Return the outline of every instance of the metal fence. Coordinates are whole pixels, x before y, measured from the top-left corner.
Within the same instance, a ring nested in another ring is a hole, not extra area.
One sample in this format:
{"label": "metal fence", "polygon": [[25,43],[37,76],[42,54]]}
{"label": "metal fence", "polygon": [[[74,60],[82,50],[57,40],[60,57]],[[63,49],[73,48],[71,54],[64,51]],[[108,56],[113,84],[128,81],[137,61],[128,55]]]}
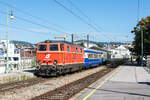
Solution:
{"label": "metal fence", "polygon": [[150,68],[150,55],[147,56],[146,66],[149,68]]}
{"label": "metal fence", "polygon": [[[26,56],[25,58],[21,58],[21,60],[19,62],[15,63],[9,63],[9,72],[22,69],[26,69],[36,67],[36,59],[37,58],[33,57],[28,58],[30,57],[27,58]],[[6,64],[6,60],[5,62],[1,63],[3,62],[0,62],[0,73],[5,73]]]}

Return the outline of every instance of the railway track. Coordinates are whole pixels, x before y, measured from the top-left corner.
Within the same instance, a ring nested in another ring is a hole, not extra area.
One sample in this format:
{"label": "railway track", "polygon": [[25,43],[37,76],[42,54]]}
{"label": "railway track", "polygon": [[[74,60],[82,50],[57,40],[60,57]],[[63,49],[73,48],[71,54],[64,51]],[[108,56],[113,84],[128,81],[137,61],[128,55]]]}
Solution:
{"label": "railway track", "polygon": [[31,99],[32,100],[67,100],[77,93],[81,91],[83,89],[87,87],[91,84],[99,79],[108,73],[115,69],[116,68],[107,68],[105,69],[104,69],[100,71],[86,77],[73,82],[63,86],[54,90],[48,92],[44,94]]}
{"label": "railway track", "polygon": [[4,93],[8,91],[10,91],[14,89],[19,89],[25,87],[26,87],[40,83],[44,82],[49,79],[41,78],[36,78],[38,77],[34,78],[22,81],[15,82],[9,83],[4,84],[0,85],[0,93]]}
{"label": "railway track", "polygon": [[46,78],[38,77],[34,77],[36,78],[32,78],[27,80],[15,82],[10,83],[0,84],[0,94],[2,94],[6,92],[10,92],[16,89],[20,89],[26,87],[27,87],[41,83],[43,83],[51,79],[53,79],[57,77]]}

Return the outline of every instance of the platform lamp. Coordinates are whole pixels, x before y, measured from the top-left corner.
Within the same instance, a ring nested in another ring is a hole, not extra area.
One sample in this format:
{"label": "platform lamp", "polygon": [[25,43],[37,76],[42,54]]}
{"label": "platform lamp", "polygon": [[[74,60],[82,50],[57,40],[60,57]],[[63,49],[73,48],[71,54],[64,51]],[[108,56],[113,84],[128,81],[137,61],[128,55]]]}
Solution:
{"label": "platform lamp", "polygon": [[8,19],[9,16],[12,21],[14,19],[13,10],[11,8],[11,13],[9,15],[8,10],[7,8],[6,19],[6,37],[7,43],[6,41],[7,45],[7,49],[6,52],[7,50],[6,55],[6,66],[5,73],[8,73],[9,71],[9,63],[8,60],[9,62],[8,51],[8,21],[9,17]]}

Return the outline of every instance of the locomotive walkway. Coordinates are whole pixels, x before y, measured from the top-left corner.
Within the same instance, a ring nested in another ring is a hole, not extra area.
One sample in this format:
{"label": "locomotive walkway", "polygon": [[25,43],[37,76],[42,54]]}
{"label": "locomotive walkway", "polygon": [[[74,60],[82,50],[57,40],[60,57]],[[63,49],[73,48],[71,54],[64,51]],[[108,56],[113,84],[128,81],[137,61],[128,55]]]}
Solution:
{"label": "locomotive walkway", "polygon": [[150,100],[150,73],[146,71],[146,69],[147,68],[138,66],[122,65],[124,66],[120,66],[116,71],[111,74],[107,76],[103,79],[98,81],[95,86],[90,86],[86,89],[79,93],[75,100]]}

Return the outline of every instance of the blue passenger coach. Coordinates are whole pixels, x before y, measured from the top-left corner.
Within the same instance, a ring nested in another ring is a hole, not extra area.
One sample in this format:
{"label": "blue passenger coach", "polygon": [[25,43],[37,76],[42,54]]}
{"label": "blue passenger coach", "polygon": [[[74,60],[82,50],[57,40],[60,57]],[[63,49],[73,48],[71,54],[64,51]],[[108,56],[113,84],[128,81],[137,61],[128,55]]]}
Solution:
{"label": "blue passenger coach", "polygon": [[102,56],[103,52],[95,50],[90,49],[86,49],[85,47],[84,52],[84,61],[85,59],[84,67],[87,68],[94,66],[98,66],[98,65],[102,64],[103,61]]}

